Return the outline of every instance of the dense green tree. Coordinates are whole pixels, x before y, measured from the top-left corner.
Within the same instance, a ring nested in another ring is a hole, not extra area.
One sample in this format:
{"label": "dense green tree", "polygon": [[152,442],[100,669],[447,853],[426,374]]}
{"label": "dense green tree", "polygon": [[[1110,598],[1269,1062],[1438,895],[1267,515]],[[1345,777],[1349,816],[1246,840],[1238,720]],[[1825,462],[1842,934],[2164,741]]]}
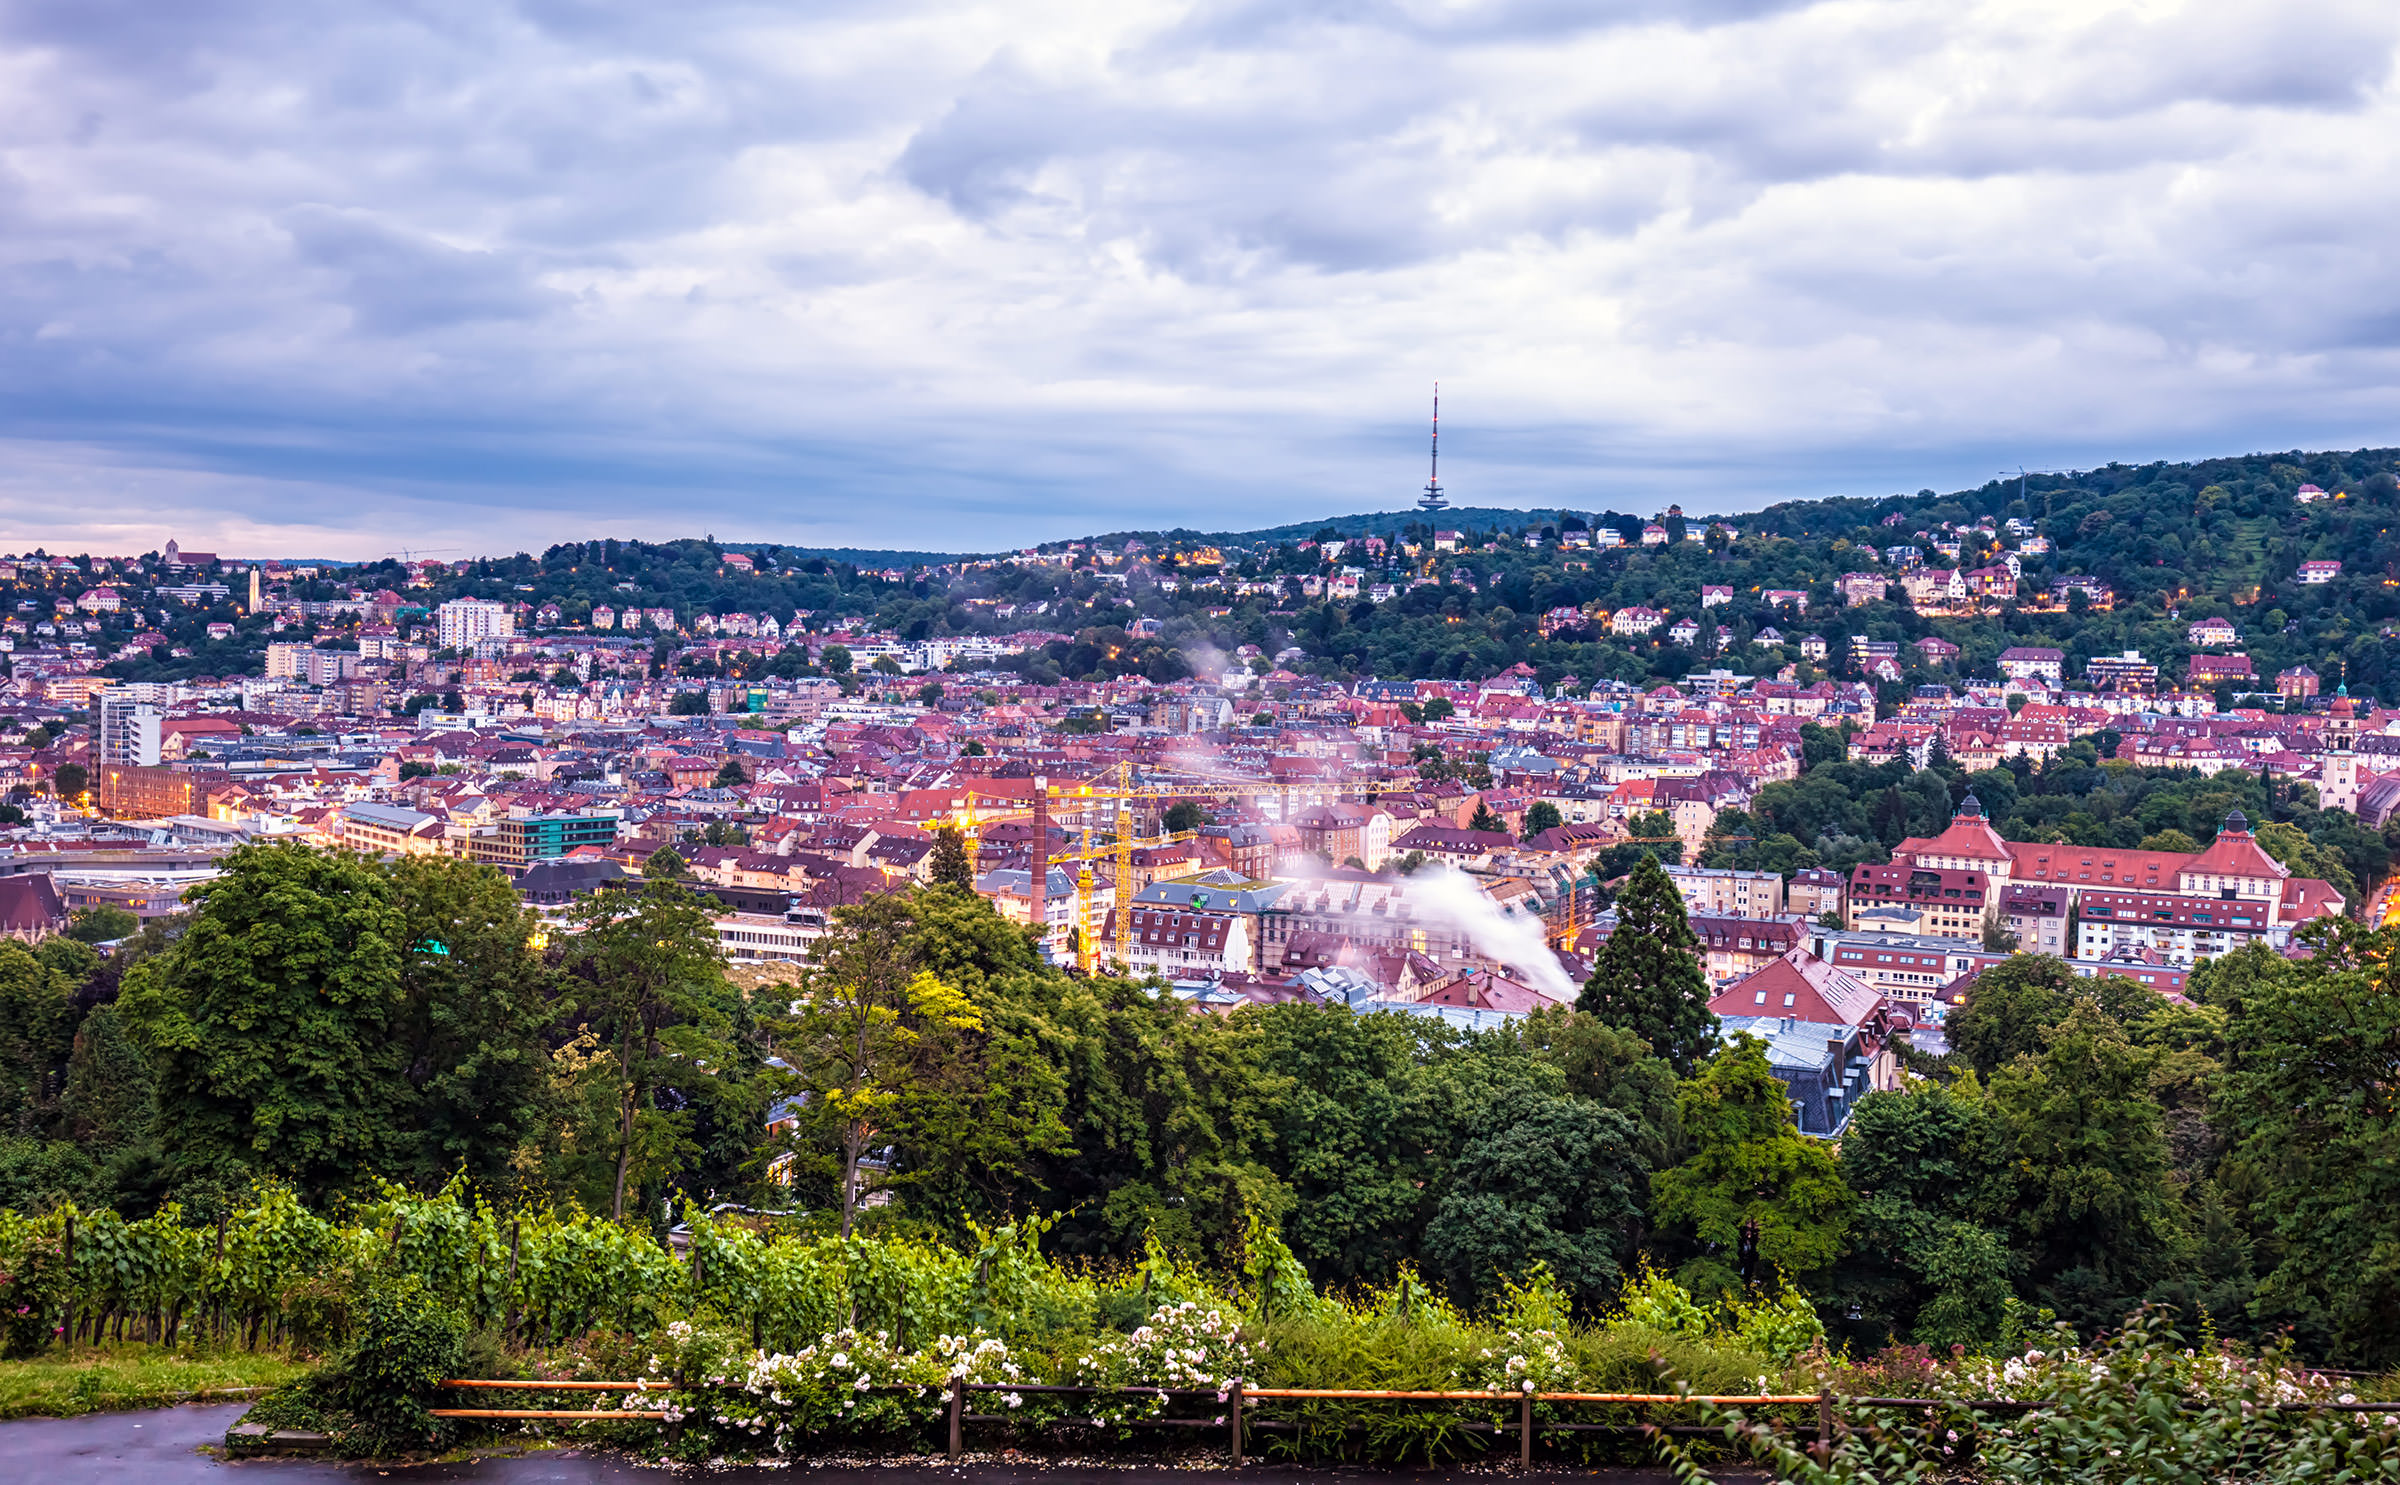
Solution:
{"label": "dense green tree", "polygon": [[0,1133],[32,1135],[45,1131],[55,1112],[75,1031],[74,983],[15,939],[0,939]]}
{"label": "dense green tree", "polygon": [[800,1131],[795,1153],[829,1153],[837,1164],[842,1234],[851,1234],[862,1195],[861,1164],[918,1112],[912,1108],[946,1082],[975,1075],[962,1049],[970,1035],[985,1030],[983,1015],[968,996],[930,967],[918,946],[907,899],[884,893],[836,911],[841,931],[824,939],[788,1016],[773,1019],[771,1042],[792,1068],[791,1080],[801,1100],[792,1113]]}
{"label": "dense green tree", "polygon": [[1207,823],[1207,814],[1199,801],[1191,799],[1178,799],[1165,810],[1162,822],[1164,830],[1171,833],[1179,833],[1198,830]]}
{"label": "dense green tree", "polygon": [[728,757],[720,767],[712,781],[714,787],[722,789],[737,788],[749,782],[749,776],[738,758]]}
{"label": "dense green tree", "polygon": [[1844,1181],[1858,1195],[1851,1256],[1843,1265],[1842,1286],[1874,1326],[1938,1347],[1996,1342],[2011,1287],[2011,1259],[2004,1222],[2013,1193],[2004,1131],[1971,1073],[1952,1086],[1919,1082],[1904,1090],[1871,1092],[1860,1101],[1841,1142],[1839,1157]]}
{"label": "dense green tree", "polygon": [[88,1149],[107,1151],[129,1144],[151,1133],[156,1107],[156,1082],[147,1057],[126,1030],[120,1010],[115,1004],[104,1004],[87,1014],[75,1034],[62,1100],[63,1135]]}
{"label": "dense green tree", "polygon": [[361,857],[281,844],[242,846],[226,858],[221,875],[192,889],[196,910],[187,933],[164,954],[145,960],[126,975],[121,1000],[129,1028],[150,1053],[158,1078],[158,1105],[173,1164],[182,1176],[230,1176],[252,1170],[282,1176],[314,1196],[349,1188],[387,1164],[409,1100],[405,1046],[390,1034],[403,999],[399,970],[408,931],[391,879]]}
{"label": "dense green tree", "polygon": [[547,1113],[550,1068],[545,1037],[557,1019],[555,980],[537,949],[541,926],[498,869],[451,858],[403,856],[389,869],[402,919],[401,1000],[392,1034],[406,1056],[402,1067],[412,1095],[390,1173],[429,1186],[460,1170],[491,1187],[504,1183],[519,1146]]}
{"label": "dense green tree", "polygon": [[2149,1014],[2162,1003],[2156,993],[2122,976],[2079,977],[2064,960],[2054,955],[2016,955],[1981,972],[1974,978],[1961,1006],[1944,1025],[1952,1051],[1985,1080],[2022,1055],[2039,1054],[2047,1045],[2046,1034],[2080,1005],[2092,1005],[2112,1019],[2128,1024]]}
{"label": "dense green tree", "polygon": [[1479,800],[1476,810],[1469,823],[1469,829],[1480,832],[1505,833],[1506,829],[1505,823],[1492,811],[1487,803]]}
{"label": "dense green tree", "polygon": [[930,869],[933,882],[973,890],[974,874],[962,832],[954,826],[946,825],[936,830],[931,858]]}
{"label": "dense green tree", "polygon": [[2225,1072],[2217,1084],[2216,1119],[2230,1139],[2230,1185],[2243,1193],[2262,1244],[2261,1310],[2301,1326],[2308,1337],[2359,1364],[2387,1367],[2400,1359],[2400,1119],[2392,1069],[2400,1066],[2400,990],[2391,979],[2400,957],[2400,929],[2370,932],[2344,920],[2327,920],[2304,931],[2312,956],[2295,962],[2258,947],[2219,960],[2209,997],[2226,1011]]}
{"label": "dense green tree", "polygon": [[582,1191],[604,1193],[612,1217],[623,1217],[630,1197],[697,1164],[699,1106],[753,1061],[741,1041],[748,1014],[740,995],[726,982],[710,904],[683,884],[683,862],[663,849],[646,860],[640,890],[600,892],[578,904],[564,959],[580,1034],[571,1048],[575,1088],[581,1107],[570,1157],[586,1171]]}
{"label": "dense green tree", "polygon": [[1601,854],[1598,870],[1604,879],[1630,875],[1642,861],[1675,865],[1681,863],[1683,848],[1672,816],[1664,812],[1653,811],[1634,814],[1627,822],[1629,840],[1606,848]]}
{"label": "dense green tree", "polygon": [[[828,973],[882,974],[882,966],[910,966],[955,994],[955,1002],[934,1003],[912,993],[898,1025],[914,1042],[888,1046],[890,1073],[876,1087],[894,1094],[877,1106],[877,1131],[897,1158],[886,1180],[933,1222],[994,1221],[1044,1202],[1042,1175],[1071,1149],[1063,1112],[1067,1096],[1056,1010],[1071,977],[1041,962],[1030,936],[969,890],[939,885],[903,894],[883,894],[839,913],[840,932],[808,975],[800,1016],[775,1023],[776,1036],[825,1034],[830,1019],[856,1011],[863,999],[856,990],[824,989]],[[796,1154],[839,1170],[845,1127],[804,1118]],[[805,1078],[842,1069],[804,1063],[798,1069]],[[950,1025],[933,1019],[946,1007]]]}
{"label": "dense green tree", "polygon": [[1500,1280],[1525,1276],[1539,1262],[1586,1308],[1596,1308],[1617,1293],[1627,1255],[1640,1225],[1643,1173],[1633,1124],[1620,1112],[1566,1096],[1517,1087],[1492,1100],[1459,1150],[1424,1235],[1425,1264],[1463,1301],[1488,1301],[1500,1292]]}
{"label": "dense green tree", "polygon": [[73,915],[66,931],[68,937],[86,944],[108,943],[131,934],[139,929],[140,921],[134,914],[122,908],[106,904],[80,910]]}
{"label": "dense green tree", "polygon": [[1546,800],[1536,800],[1525,812],[1523,838],[1529,841],[1542,832],[1563,824],[1563,818],[1557,806]]}
{"label": "dense green tree", "polygon": [[1034,1172],[1043,1201],[1066,1211],[1057,1236],[1069,1252],[1127,1255],[1139,1252],[1148,1234],[1173,1249],[1197,1255],[1229,1252],[1240,1243],[1248,1212],[1278,1219],[1292,1207],[1291,1189],[1265,1162],[1271,1138],[1249,1011],[1228,1021],[1200,1015],[1129,980],[1116,977],[1073,978],[1048,970],[1037,979],[1019,980],[1017,1001],[1036,1000],[1064,1083],[1061,1113],[1071,1144],[1038,1155]]}
{"label": "dense green tree", "polygon": [[1490,1103],[1507,1089],[1523,1086],[1554,1092],[1562,1086],[1559,1072],[1507,1036],[1465,1037],[1437,1021],[1392,1013],[1356,1015],[1344,1008],[1286,1004],[1247,1010],[1240,1015],[1261,1083],[1258,1099],[1272,1133],[1267,1162],[1290,1184],[1295,1202],[1285,1234],[1320,1283],[1388,1279],[1402,1262],[1419,1257],[1419,1236],[1443,1188],[1449,1162]]}
{"label": "dense green tree", "polygon": [[1716,1046],[1718,1022],[1708,1005],[1711,996],[1699,952],[1680,893],[1656,862],[1647,858],[1637,863],[1616,903],[1617,926],[1595,956],[1594,967],[1577,1001],[1578,1010],[1640,1036],[1667,1063],[1686,1076]]}
{"label": "dense green tree", "polygon": [[2062,1316],[2088,1325],[2114,1322],[2163,1272],[2184,1238],[2183,1222],[2168,1183],[2169,1161],[2160,1107],[2149,1089],[2162,1053],[2132,1044],[2123,1025],[2095,1004],[2080,1002],[2045,1032],[2043,1052],[2021,1054],[1994,1076],[1990,1095],[1993,1111],[2004,1127],[2015,1184],[2011,1214],[2036,1292]]}
{"label": "dense green tree", "polygon": [[1852,1201],[1831,1148],[1802,1134],[1794,1124],[1788,1091],[1766,1061],[1764,1044],[1745,1034],[1711,1060],[1681,1090],[1681,1119],[1693,1153],[1686,1161],[1652,1180],[1657,1220],[1679,1225],[1696,1244],[1697,1254],[1680,1269],[1683,1285],[1697,1294],[1719,1293],[1782,1276],[1804,1284],[1839,1258],[1845,1250]]}

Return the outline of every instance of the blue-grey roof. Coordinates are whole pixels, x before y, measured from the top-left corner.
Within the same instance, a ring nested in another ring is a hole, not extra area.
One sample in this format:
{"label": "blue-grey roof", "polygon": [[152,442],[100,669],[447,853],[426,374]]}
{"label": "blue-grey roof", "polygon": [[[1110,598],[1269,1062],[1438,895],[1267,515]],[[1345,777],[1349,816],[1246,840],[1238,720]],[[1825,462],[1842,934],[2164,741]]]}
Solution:
{"label": "blue-grey roof", "polygon": [[1288,889],[1289,883],[1264,883],[1206,874],[1196,878],[1181,878],[1156,882],[1138,893],[1135,901],[1147,905],[1166,905],[1197,910],[1256,914],[1270,910]]}
{"label": "blue-grey roof", "polygon": [[1389,999],[1373,999],[1356,1003],[1353,1008],[1361,1013],[1392,1012],[1431,1017],[1463,1029],[1476,1031],[1497,1029],[1523,1017],[1521,1012],[1508,1012],[1482,1007],[1461,1006]]}

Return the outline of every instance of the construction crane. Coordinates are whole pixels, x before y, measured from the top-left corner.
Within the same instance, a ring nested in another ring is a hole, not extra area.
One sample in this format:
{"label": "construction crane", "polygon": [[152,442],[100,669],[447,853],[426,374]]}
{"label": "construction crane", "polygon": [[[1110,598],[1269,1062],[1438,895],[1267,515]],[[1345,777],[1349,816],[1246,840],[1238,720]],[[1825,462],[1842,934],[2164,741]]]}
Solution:
{"label": "construction crane", "polygon": [[[1051,784],[1045,777],[1035,777],[1030,800],[966,788],[961,805],[944,821],[961,832],[972,867],[979,852],[981,834],[993,824],[1030,820],[1035,851],[1029,869],[1029,919],[1037,934],[1046,934],[1049,865],[1077,862],[1078,966],[1089,973],[1098,960],[1093,911],[1096,885],[1093,863],[1113,859],[1117,910],[1110,945],[1112,959],[1120,967],[1130,962],[1129,906],[1133,897],[1133,849],[1173,844],[1195,838],[1197,831],[1163,832],[1145,839],[1135,835],[1133,813],[1134,801],[1217,800],[1277,798],[1279,818],[1289,819],[1292,783],[1228,777],[1136,786],[1130,761],[1118,764],[1116,786]],[[1056,855],[1048,849],[1049,828],[1055,805],[1074,805],[1084,837],[1082,850]],[[1373,796],[1400,788],[1390,781],[1331,783],[1312,781],[1297,785],[1303,793],[1322,796]],[[1115,803],[1113,840],[1093,845],[1091,811]],[[978,810],[977,800],[992,801],[999,809]]]}
{"label": "construction crane", "polygon": [[[1553,939],[1558,947],[1570,949],[1585,924],[1580,917],[1580,887],[1588,878],[1596,891],[1603,881],[1598,860],[1587,863],[1568,880],[1564,894],[1567,921]],[[1603,848],[1631,845],[1682,843],[1680,835],[1660,836],[1626,836],[1606,840]]]}

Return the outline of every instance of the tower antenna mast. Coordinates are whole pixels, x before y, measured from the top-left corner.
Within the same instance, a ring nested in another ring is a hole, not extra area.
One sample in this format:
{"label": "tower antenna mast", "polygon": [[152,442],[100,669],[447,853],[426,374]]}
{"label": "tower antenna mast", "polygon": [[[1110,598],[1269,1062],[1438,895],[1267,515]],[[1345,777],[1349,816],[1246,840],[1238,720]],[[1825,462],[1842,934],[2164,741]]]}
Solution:
{"label": "tower antenna mast", "polygon": [[1426,511],[1438,511],[1447,508],[1447,501],[1438,480],[1439,389],[1438,382],[1434,384],[1432,431],[1430,450],[1429,480],[1418,502],[1419,508]]}

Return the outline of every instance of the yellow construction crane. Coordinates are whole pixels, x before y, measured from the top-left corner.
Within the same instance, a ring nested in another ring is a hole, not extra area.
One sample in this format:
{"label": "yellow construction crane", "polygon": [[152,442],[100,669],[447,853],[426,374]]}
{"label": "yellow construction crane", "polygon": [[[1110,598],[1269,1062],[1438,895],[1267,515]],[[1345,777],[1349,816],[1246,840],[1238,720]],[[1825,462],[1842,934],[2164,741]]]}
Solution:
{"label": "yellow construction crane", "polygon": [[[1047,923],[1047,865],[1078,861],[1077,908],[1078,967],[1089,973],[1099,959],[1093,920],[1096,860],[1113,857],[1117,910],[1110,946],[1112,959],[1120,967],[1130,962],[1129,906],[1133,897],[1132,850],[1191,840],[1198,832],[1165,832],[1143,839],[1134,834],[1134,801],[1223,800],[1277,797],[1280,817],[1288,818],[1293,787],[1311,795],[1372,796],[1407,786],[1381,781],[1334,783],[1311,781],[1297,785],[1234,777],[1135,787],[1130,760],[1118,764],[1115,786],[1053,784],[1037,776],[1030,800],[970,789],[945,822],[961,830],[972,868],[983,830],[995,824],[1029,819],[1033,824],[1035,852],[1029,869],[1030,919],[1038,936]],[[1054,807],[1075,806],[1084,835],[1083,850],[1065,854],[1048,853],[1048,825]],[[1091,812],[1113,801],[1115,805],[1114,840],[1093,846]],[[996,810],[977,810],[978,799],[1002,806]]]}

